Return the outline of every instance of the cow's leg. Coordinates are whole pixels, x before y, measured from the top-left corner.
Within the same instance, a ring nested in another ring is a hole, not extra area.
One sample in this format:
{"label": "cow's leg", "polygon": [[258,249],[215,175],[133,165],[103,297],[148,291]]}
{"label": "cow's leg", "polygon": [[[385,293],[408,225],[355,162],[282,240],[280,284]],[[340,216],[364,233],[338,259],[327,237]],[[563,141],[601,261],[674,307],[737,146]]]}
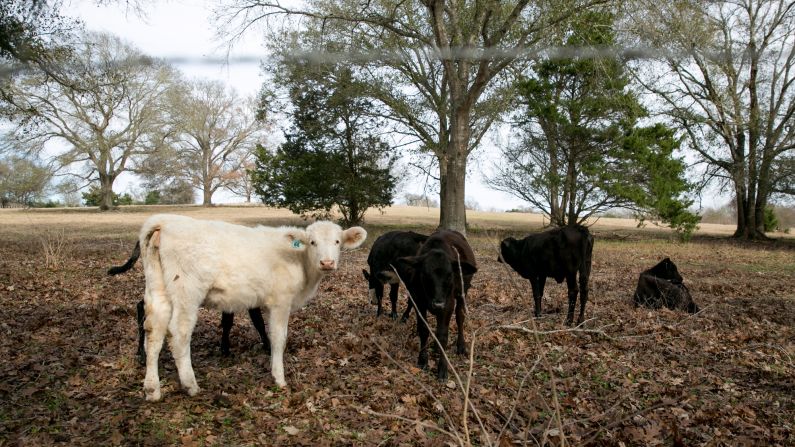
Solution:
{"label": "cow's leg", "polygon": [[538,277],[530,280],[533,295],[534,305],[534,316],[537,318],[541,316],[541,311],[542,299],[546,277]]}
{"label": "cow's leg", "polygon": [[577,298],[578,290],[576,279],[576,272],[568,274],[566,278],[568,291],[568,306],[566,324],[570,326],[573,321],[573,316]]}
{"label": "cow's leg", "polygon": [[249,314],[251,320],[261,339],[263,346],[264,351],[270,356],[271,350],[270,342],[266,332],[263,318],[262,313],[260,308],[256,307],[248,310]]}
{"label": "cow's leg", "polygon": [[375,288],[375,296],[377,307],[377,317],[381,315],[382,313],[382,303],[384,288],[383,284],[379,283]]}
{"label": "cow's leg", "polygon": [[587,300],[588,300],[589,289],[588,287],[589,277],[587,274],[585,275],[581,272],[579,276],[580,296],[580,311],[579,316],[577,322],[578,325],[584,321],[584,312]]}
{"label": "cow's leg", "polygon": [[[427,310],[416,309],[417,319],[417,331],[420,341],[420,347],[418,361],[418,366],[423,369],[427,369],[428,359],[428,340],[430,331],[426,324],[427,320]],[[422,321],[424,317],[425,322]]]}
{"label": "cow's leg", "polygon": [[269,310],[269,337],[271,345],[271,373],[277,385],[281,388],[286,386],[284,375],[283,355],[286,344],[290,308],[288,303],[288,306],[273,308]]}
{"label": "cow's leg", "polygon": [[140,365],[146,365],[146,355],[144,346],[145,340],[144,319],[145,321],[145,306],[143,298],[137,304],[137,313],[138,339],[138,346],[137,353],[138,361]]}
{"label": "cow's leg", "polygon": [[[406,323],[411,311],[411,310],[414,306],[411,298],[408,298],[406,308],[400,320],[402,324],[403,323]],[[399,288],[399,285],[396,285],[396,288]]]}
{"label": "cow's leg", "polygon": [[184,298],[187,294],[178,293],[173,304],[173,310],[171,320],[169,324],[169,331],[171,336],[170,343],[171,352],[175,362],[180,382],[183,388],[189,396],[195,396],[200,390],[196,381],[190,358],[191,351],[190,346],[192,333],[196,323],[198,314],[198,305],[195,304]]}
{"label": "cow's leg", "polygon": [[397,306],[398,294],[399,284],[390,284],[390,289],[389,296],[391,304],[391,310],[390,317],[393,321],[397,319]]}
{"label": "cow's leg", "polygon": [[172,313],[172,306],[164,292],[151,290],[148,284],[145,294],[145,318],[144,322],[146,354],[146,372],[143,387],[147,401],[158,401],[161,397],[161,393],[158,370],[158,361],[160,353]]}
{"label": "cow's leg", "polygon": [[222,312],[222,318],[221,322],[222,330],[221,346],[220,347],[222,356],[226,357],[231,354],[230,349],[230,344],[229,337],[232,326],[233,328],[234,317],[234,313]]}
{"label": "cow's leg", "polygon": [[444,381],[448,378],[448,365],[443,351],[445,351],[448,345],[449,331],[449,326],[453,311],[453,302],[449,302],[447,306],[437,318],[436,336],[438,340],[437,380]]}
{"label": "cow's leg", "polygon": [[466,314],[465,297],[457,297],[455,311],[458,330],[456,345],[456,353],[460,355],[467,355],[467,350],[464,333],[465,333],[465,322]]}

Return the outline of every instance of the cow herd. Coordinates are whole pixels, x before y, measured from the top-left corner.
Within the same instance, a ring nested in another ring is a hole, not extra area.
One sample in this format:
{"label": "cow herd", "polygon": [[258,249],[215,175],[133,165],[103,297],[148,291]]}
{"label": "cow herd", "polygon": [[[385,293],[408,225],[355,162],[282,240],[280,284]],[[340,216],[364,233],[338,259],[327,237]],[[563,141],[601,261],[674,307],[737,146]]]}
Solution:
{"label": "cow herd", "polygon": [[[290,313],[306,304],[316,294],[321,278],[339,267],[340,250],[360,247],[368,233],[360,226],[344,230],[335,223],[320,221],[305,227],[248,227],[221,222],[199,220],[177,215],[154,215],[143,224],[131,257],[124,265],[108,270],[111,275],[126,272],[141,256],[146,283],[144,298],[138,304],[139,360],[146,365],[144,388],[146,400],[157,401],[161,396],[158,368],[159,355],[165,336],[170,335],[169,345],[182,387],[191,397],[199,391],[190,359],[190,341],[200,306],[222,310],[222,354],[229,354],[229,335],[234,313],[247,311],[271,359],[271,373],[278,387],[285,387],[283,359]],[[373,242],[363,274],[368,283],[371,303],[377,305],[376,315],[381,316],[384,288],[388,283],[392,319],[397,319],[398,290],[401,283],[408,289],[409,301],[400,321],[405,322],[414,307],[417,320],[417,333],[420,340],[418,366],[427,369],[430,331],[429,312],[436,318],[435,337],[442,348],[447,346],[450,322],[454,313],[457,325],[456,354],[465,354],[466,296],[478,267],[473,250],[461,232],[438,230],[428,236],[409,231],[389,231]],[[506,238],[500,244],[498,261],[505,263],[531,283],[535,316],[539,317],[546,278],[553,278],[559,283],[566,279],[569,304],[566,324],[572,324],[578,293],[580,298],[578,325],[583,322],[588,289],[594,239],[586,227],[577,225],[530,235],[521,240]],[[636,305],[698,311],[673,262],[667,259],[641,274],[634,298]],[[441,350],[437,350],[437,379],[447,380],[448,363]],[[261,308],[266,308],[268,317],[267,334]]]}

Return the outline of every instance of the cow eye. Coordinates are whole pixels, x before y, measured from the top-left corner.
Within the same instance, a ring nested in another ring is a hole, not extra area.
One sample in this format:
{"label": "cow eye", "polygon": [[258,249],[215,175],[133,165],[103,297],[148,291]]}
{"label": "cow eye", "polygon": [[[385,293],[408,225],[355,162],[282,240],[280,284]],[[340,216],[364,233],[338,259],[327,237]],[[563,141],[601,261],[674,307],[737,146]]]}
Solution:
{"label": "cow eye", "polygon": [[340,242],[341,241],[337,240],[335,242],[338,246]]}
{"label": "cow eye", "polygon": [[312,246],[313,244],[313,246],[317,244],[314,242],[316,241],[312,240],[310,242]]}

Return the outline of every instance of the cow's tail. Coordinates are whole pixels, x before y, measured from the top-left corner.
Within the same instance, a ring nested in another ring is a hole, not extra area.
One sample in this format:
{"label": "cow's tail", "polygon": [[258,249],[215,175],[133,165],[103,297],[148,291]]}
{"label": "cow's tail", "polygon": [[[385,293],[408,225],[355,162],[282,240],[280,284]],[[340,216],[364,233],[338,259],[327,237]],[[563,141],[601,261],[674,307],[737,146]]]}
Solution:
{"label": "cow's tail", "polygon": [[108,275],[115,275],[123,273],[131,269],[138,259],[140,255],[140,241],[137,241],[132,253],[130,257],[124,265],[111,267],[107,272]]}

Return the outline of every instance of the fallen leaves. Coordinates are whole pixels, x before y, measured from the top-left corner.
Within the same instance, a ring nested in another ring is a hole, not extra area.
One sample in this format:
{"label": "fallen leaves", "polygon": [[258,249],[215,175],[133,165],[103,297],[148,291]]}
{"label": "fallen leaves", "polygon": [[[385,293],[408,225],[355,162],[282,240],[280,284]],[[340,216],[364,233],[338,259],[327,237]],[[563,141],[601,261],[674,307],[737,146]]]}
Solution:
{"label": "fallen leaves", "polygon": [[[35,246],[7,238],[0,228],[0,400],[0,438],[11,443],[97,445],[140,444],[197,446],[254,444],[283,445],[444,445],[455,440],[444,432],[462,433],[463,391],[454,379],[440,384],[435,379],[435,354],[427,371],[416,367],[418,343],[414,325],[375,317],[360,273],[367,251],[342,254],[341,269],[322,282],[318,298],[291,316],[285,365],[289,389],[275,388],[257,335],[246,318],[240,318],[231,335],[233,359],[218,356],[220,313],[202,309],[192,342],[192,360],[202,392],[191,399],[181,392],[173,361],[166,347],[160,361],[164,400],[156,404],[144,403],[141,388],[143,373],[134,356],[136,344],[135,306],[144,288],[139,266],[128,275],[110,278],[103,274],[119,241],[84,241],[56,272],[40,267]],[[795,390],[795,309],[792,288],[791,254],[720,245],[720,255],[707,244],[672,244],[657,242],[598,243],[586,315],[591,333],[565,331],[566,285],[547,283],[542,318],[532,321],[528,282],[509,275],[476,240],[479,267],[468,303],[467,342],[477,334],[470,397],[467,423],[472,443],[514,445],[546,438],[549,444],[652,445],[745,444],[754,445],[792,445]],[[661,250],[681,261],[682,270],[703,312],[694,317],[671,311],[634,310],[630,302],[639,256],[653,262]],[[520,331],[496,331],[488,328],[511,323],[548,332],[539,342]],[[468,360],[451,354],[451,362],[465,381]],[[401,292],[400,307],[406,304],[405,292]],[[458,331],[453,321],[451,340]],[[562,432],[554,421],[560,415]]]}

